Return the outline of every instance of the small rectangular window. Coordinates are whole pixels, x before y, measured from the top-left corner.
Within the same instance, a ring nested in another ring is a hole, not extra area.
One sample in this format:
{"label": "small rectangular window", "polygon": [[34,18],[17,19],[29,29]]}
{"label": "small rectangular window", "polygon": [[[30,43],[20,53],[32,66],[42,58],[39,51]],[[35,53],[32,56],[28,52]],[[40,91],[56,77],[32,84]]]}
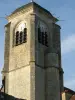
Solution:
{"label": "small rectangular window", "polygon": [[48,39],[47,32],[45,32],[45,46],[48,46]]}
{"label": "small rectangular window", "polygon": [[22,44],[22,38],[23,32],[21,30],[20,35],[20,44]]}
{"label": "small rectangular window", "polygon": [[24,32],[23,41],[24,43],[27,42],[27,28],[24,28]]}
{"label": "small rectangular window", "polygon": [[40,44],[42,40],[42,36],[40,28],[38,28],[38,40]]}
{"label": "small rectangular window", "polygon": [[42,38],[42,43],[44,46],[44,32],[41,32],[42,36],[41,40]]}
{"label": "small rectangular window", "polygon": [[19,31],[17,31],[16,34],[16,47],[19,43]]}

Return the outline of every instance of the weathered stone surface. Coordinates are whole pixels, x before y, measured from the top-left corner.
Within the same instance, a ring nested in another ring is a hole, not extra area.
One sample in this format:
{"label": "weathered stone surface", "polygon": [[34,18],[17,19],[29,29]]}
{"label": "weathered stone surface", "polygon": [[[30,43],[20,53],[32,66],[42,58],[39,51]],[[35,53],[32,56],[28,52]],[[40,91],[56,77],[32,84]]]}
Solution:
{"label": "weathered stone surface", "polygon": [[[59,55],[56,51],[58,45],[59,46],[59,50],[61,53],[60,48],[60,36],[59,34],[59,38],[56,39],[56,41],[52,38],[56,38],[52,36],[54,36],[53,29],[53,23],[55,23],[55,21],[53,17],[38,7],[35,7],[32,5],[26,8],[24,10],[11,15],[11,16],[8,17],[8,22],[11,22],[11,24],[7,26],[6,25],[7,31],[5,35],[6,39],[5,40],[5,52],[3,74],[3,78],[5,75],[6,79],[6,88],[5,86],[6,91],[5,92],[10,95],[20,98],[28,100],[60,100],[60,82],[59,75],[60,77],[59,68],[56,67],[62,67],[60,66],[59,65],[60,61],[59,59]],[[14,46],[15,30],[16,26],[21,22],[22,22],[26,23],[27,33],[27,42],[17,46]],[[48,41],[48,46],[43,45],[38,42],[38,27],[39,23],[43,23],[44,24],[40,26],[43,27],[46,29],[47,29]],[[55,43],[55,47],[54,49],[54,45]],[[63,87],[62,84],[61,86]],[[25,10],[26,9],[26,12]]]}

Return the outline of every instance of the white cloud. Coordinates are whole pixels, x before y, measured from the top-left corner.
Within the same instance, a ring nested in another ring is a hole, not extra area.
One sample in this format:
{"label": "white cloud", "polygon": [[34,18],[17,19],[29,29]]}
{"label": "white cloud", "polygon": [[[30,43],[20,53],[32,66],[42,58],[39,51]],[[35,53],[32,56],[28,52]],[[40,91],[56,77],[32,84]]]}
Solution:
{"label": "white cloud", "polygon": [[75,34],[71,34],[73,35],[67,37],[66,39],[62,40],[61,45],[61,50],[62,54],[68,53],[74,50],[75,50]]}

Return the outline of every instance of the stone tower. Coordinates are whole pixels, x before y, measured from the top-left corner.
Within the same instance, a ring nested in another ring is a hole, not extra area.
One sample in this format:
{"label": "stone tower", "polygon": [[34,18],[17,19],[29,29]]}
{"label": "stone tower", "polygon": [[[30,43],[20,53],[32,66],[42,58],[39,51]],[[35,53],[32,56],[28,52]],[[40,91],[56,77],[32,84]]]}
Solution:
{"label": "stone tower", "polygon": [[4,63],[4,67],[2,72],[3,76],[4,79],[5,77],[5,93],[16,97],[28,100],[59,100],[61,99],[61,95],[60,95],[63,89],[63,71],[61,67],[61,55],[60,36],[60,26],[55,23],[59,20],[57,18],[53,17],[51,13],[39,5],[34,2],[31,2],[15,10],[11,15],[7,16],[8,23],[9,24],[5,25],[5,50]]}

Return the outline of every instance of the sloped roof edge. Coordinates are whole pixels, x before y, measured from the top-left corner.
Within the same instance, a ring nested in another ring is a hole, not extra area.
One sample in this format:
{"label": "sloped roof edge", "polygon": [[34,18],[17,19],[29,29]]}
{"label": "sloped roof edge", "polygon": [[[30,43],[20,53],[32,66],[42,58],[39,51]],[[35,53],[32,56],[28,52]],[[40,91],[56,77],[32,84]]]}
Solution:
{"label": "sloped roof edge", "polygon": [[69,93],[73,95],[75,94],[75,91],[72,90],[66,87],[64,87],[64,92],[66,89],[68,94]]}
{"label": "sloped roof edge", "polygon": [[8,16],[8,17],[24,9],[32,5],[37,7],[41,9],[51,16],[56,22],[59,21],[57,18],[52,15],[49,11],[42,7],[38,4],[34,2],[31,2],[18,8],[14,11],[13,11],[11,15]]}

